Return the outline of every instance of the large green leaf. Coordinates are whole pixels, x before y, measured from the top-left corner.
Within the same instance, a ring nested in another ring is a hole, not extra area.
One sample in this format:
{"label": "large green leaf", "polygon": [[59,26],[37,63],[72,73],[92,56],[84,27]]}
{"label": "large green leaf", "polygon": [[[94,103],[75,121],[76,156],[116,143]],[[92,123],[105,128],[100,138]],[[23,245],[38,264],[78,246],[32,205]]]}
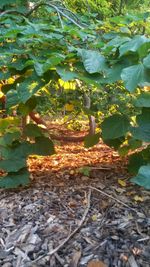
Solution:
{"label": "large green leaf", "polygon": [[42,136],[40,137],[36,137],[35,140],[36,141],[34,145],[33,143],[31,149],[31,154],[42,155],[42,156],[51,155],[55,153],[54,145],[52,141],[47,137]]}
{"label": "large green leaf", "polygon": [[134,105],[137,107],[149,107],[150,109],[150,92],[143,92],[139,95],[138,95],[134,102]]}
{"label": "large green leaf", "polygon": [[33,74],[33,75],[25,79],[22,83],[18,84],[17,88],[18,94],[19,99],[20,97],[20,102],[26,103],[36,92],[44,86],[44,83],[37,75]]}
{"label": "large green leaf", "polygon": [[61,67],[57,67],[56,70],[58,74],[59,74],[62,80],[67,81],[72,80],[78,77],[78,74],[72,71],[71,71],[68,69]]}
{"label": "large green leaf", "polygon": [[132,182],[141,186],[145,188],[145,189],[149,189],[150,191],[150,165],[145,165],[141,167],[140,167],[139,171],[137,175],[131,179],[131,183]]}
{"label": "large green leaf", "polygon": [[134,138],[138,140],[141,140],[145,142],[150,142],[150,108],[143,108],[142,113],[143,114],[141,114],[136,117],[136,121],[138,125],[138,127],[133,127],[131,128],[131,132]]}
{"label": "large green leaf", "polygon": [[84,146],[87,148],[91,147],[95,145],[99,142],[100,135],[98,132],[97,134],[91,135],[87,135],[84,140]]}
{"label": "large green leaf", "polygon": [[19,170],[26,166],[26,160],[23,158],[17,159],[14,158],[6,160],[1,160],[0,163],[0,169],[2,169],[7,172],[18,172],[18,170]]}
{"label": "large green leaf", "polygon": [[35,137],[33,138],[38,137],[43,135],[41,129],[35,124],[27,124],[24,130],[24,134],[29,137]]}
{"label": "large green leaf", "polygon": [[127,41],[131,41],[131,38],[127,37],[117,36],[116,37],[112,39],[112,40],[107,43],[106,47],[110,46],[115,47],[116,47],[116,48],[120,46],[124,43],[129,42]]}
{"label": "large green leaf", "polygon": [[19,186],[24,186],[28,184],[29,184],[30,180],[30,174],[26,168],[23,169],[16,173],[10,173],[6,176],[4,177],[0,177],[0,188],[8,188],[6,189],[13,188],[17,188]]}
{"label": "large green leaf", "polygon": [[36,72],[38,76],[41,76],[47,71],[51,68],[52,68],[62,62],[65,58],[66,57],[60,54],[56,53],[54,55],[47,59],[44,63],[39,63],[37,60],[34,64],[34,67]]}
{"label": "large green leaf", "polygon": [[150,53],[148,56],[144,58],[143,63],[146,68],[150,68]]}
{"label": "large green leaf", "polygon": [[115,114],[107,118],[102,122],[101,126],[102,132],[102,136],[103,140],[115,139],[123,136],[127,133],[130,125],[128,118],[125,115]]}
{"label": "large green leaf", "polygon": [[137,50],[145,43],[150,42],[150,39],[149,39],[143,35],[144,36],[136,36],[131,40],[121,45],[119,49],[120,55],[121,56],[125,54],[130,51],[133,52],[139,51]]}
{"label": "large green leaf", "polygon": [[21,136],[21,132],[19,131],[15,131],[11,133],[6,133],[3,137],[4,144],[5,146],[8,145],[12,145],[13,142],[17,140],[19,140],[19,139]]}
{"label": "large green leaf", "polygon": [[28,99],[26,103],[20,103],[18,107],[18,112],[21,113],[22,116],[26,116],[27,115],[36,107],[37,103],[36,99],[33,95],[30,99]]}
{"label": "large green leaf", "polygon": [[124,67],[124,65],[120,63],[121,64],[116,64],[110,68],[106,70],[105,71],[105,76],[106,76],[104,80],[106,83],[113,83],[119,80],[121,80],[121,73]]}
{"label": "large green leaf", "polygon": [[8,127],[9,128],[12,126],[19,126],[20,121],[19,118],[15,117],[8,117],[6,118],[0,118],[0,133],[5,133],[3,132],[8,131]]}
{"label": "large green leaf", "polygon": [[131,174],[136,175],[138,172],[139,168],[143,165],[147,164],[148,163],[147,159],[144,158],[142,152],[137,152],[139,153],[135,153],[131,155],[130,154],[128,166],[128,170]]}
{"label": "large green leaf", "polygon": [[121,145],[125,140],[125,139],[124,135],[123,137],[115,138],[116,139],[111,139],[107,140],[109,139],[104,140],[105,144],[109,146],[115,148],[113,149],[118,150]]}
{"label": "large green leaf", "polygon": [[80,49],[78,51],[79,54],[82,58],[84,66],[87,72],[91,73],[89,74],[100,72],[105,70],[106,68],[106,62],[105,57],[98,52],[96,51]]}
{"label": "large green leaf", "polygon": [[6,104],[6,108],[11,108],[17,105],[18,103],[19,105],[20,100],[18,96],[18,92],[15,90],[12,90],[8,91],[8,92],[6,96],[7,98]]}
{"label": "large green leaf", "polygon": [[139,65],[134,65],[126,68],[122,70],[121,77],[122,79],[125,83],[125,85],[128,90],[128,91],[133,92],[137,87],[139,85],[143,82],[144,78],[144,66],[141,64],[137,64]]}

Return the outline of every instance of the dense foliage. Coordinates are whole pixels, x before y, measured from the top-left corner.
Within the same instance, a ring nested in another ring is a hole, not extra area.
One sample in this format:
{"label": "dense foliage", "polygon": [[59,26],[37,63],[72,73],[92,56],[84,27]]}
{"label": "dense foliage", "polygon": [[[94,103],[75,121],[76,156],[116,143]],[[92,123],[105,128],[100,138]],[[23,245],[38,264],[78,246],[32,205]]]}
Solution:
{"label": "dense foliage", "polygon": [[[115,148],[123,156],[132,152],[129,163],[129,169],[135,176],[132,181],[150,190],[150,79],[150,63],[149,12],[137,15],[130,15],[113,17],[108,21],[103,21],[84,16],[83,21],[61,4],[56,5],[52,2],[43,2],[34,5],[28,2],[16,1],[9,0],[6,7],[5,1],[1,1],[0,28],[0,97],[1,101],[0,138],[1,157],[0,168],[8,173],[0,178],[0,187],[11,188],[29,183],[30,176],[26,162],[29,155],[49,155],[55,153],[54,145],[47,132],[42,130],[40,125],[26,122],[26,116],[31,114],[38,107],[40,96],[47,94],[51,102],[51,106],[61,107],[68,103],[69,113],[74,109],[78,112],[83,112],[86,116],[94,115],[101,130],[94,135],[88,135],[85,139],[85,146],[89,147],[96,144],[101,137],[105,143]],[[89,110],[84,106],[82,98],[86,93],[91,99],[92,104]],[[14,117],[14,111],[18,115]]]}

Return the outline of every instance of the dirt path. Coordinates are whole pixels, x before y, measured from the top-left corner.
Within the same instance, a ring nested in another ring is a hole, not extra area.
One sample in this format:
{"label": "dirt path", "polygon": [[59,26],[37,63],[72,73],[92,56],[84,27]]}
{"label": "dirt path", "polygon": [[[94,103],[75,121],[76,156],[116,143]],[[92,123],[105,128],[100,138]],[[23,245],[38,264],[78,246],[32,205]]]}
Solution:
{"label": "dirt path", "polygon": [[[29,165],[32,175],[32,181],[31,186],[27,188],[8,191],[1,190],[0,200],[0,266],[7,267],[23,267],[48,266],[52,267],[103,266],[102,263],[107,267],[150,267],[150,242],[149,227],[150,225],[149,202],[150,197],[149,192],[144,190],[129,183],[126,168],[126,160],[121,160],[116,153],[102,143],[90,149],[84,149],[82,143],[62,143],[56,145],[57,154],[50,157],[33,157],[29,159]],[[93,259],[98,261],[96,265],[89,265]],[[53,251],[54,248],[58,248],[58,251]]]}

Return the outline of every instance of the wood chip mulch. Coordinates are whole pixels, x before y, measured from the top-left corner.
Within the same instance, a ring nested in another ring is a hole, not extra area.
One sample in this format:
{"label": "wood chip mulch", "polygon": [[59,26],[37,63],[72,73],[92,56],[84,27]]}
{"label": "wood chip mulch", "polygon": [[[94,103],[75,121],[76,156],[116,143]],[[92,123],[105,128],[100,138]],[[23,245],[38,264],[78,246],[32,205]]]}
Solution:
{"label": "wood chip mulch", "polygon": [[101,266],[112,267],[150,267],[150,214],[149,210],[150,198],[150,193],[129,183],[126,167],[126,160],[120,159],[117,153],[101,143],[90,149],[84,149],[82,143],[59,143],[57,146],[57,154],[49,157],[31,157],[29,160],[29,168],[32,174],[32,181],[30,186],[25,188],[20,188],[16,190],[0,190],[0,266],[5,267],[49,267],[82,267],[86,266],[91,267]]}

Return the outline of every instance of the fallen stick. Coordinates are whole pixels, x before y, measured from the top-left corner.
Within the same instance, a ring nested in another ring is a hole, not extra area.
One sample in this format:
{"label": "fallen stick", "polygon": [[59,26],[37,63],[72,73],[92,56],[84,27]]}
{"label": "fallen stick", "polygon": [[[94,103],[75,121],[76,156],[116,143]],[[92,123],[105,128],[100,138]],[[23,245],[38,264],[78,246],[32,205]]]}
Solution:
{"label": "fallen stick", "polygon": [[36,259],[32,261],[34,263],[40,260],[46,256],[51,256],[57,252],[72,238],[73,238],[73,237],[80,229],[85,221],[86,218],[90,208],[91,193],[91,189],[89,189],[89,191],[87,199],[87,206],[85,210],[82,218],[77,228],[74,228],[76,229],[69,234],[71,235],[68,235],[66,239],[55,248],[49,252],[44,254],[45,255],[40,256]]}
{"label": "fallen stick", "polygon": [[109,198],[110,198],[114,200],[120,204],[136,212],[136,209],[133,208],[128,205],[120,200],[116,198],[111,195],[108,194],[103,191],[92,186],[89,186],[89,187],[91,190],[95,190],[108,197]]}

